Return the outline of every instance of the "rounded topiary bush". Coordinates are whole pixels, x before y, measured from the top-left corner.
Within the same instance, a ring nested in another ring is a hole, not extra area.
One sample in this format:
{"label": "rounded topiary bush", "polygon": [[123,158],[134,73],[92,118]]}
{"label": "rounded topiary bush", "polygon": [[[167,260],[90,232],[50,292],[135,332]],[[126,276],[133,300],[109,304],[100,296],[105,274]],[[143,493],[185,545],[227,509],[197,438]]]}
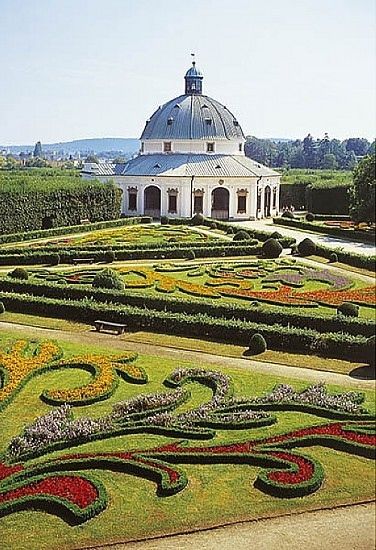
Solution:
{"label": "rounded topiary bush", "polygon": [[61,260],[60,255],[57,253],[53,253],[51,256],[50,265],[55,266],[55,265],[59,265]]}
{"label": "rounded topiary bush", "polygon": [[315,219],[315,215],[313,213],[309,212],[308,212],[305,217],[306,221],[311,222],[313,222]]}
{"label": "rounded topiary bush", "polygon": [[331,253],[329,257],[329,261],[330,263],[334,263],[338,262],[338,258],[337,254],[333,252],[334,253]]}
{"label": "rounded topiary bush", "polygon": [[204,223],[204,217],[202,213],[195,213],[191,220],[191,224],[194,225],[203,225]]}
{"label": "rounded topiary bush", "polygon": [[250,238],[250,237],[249,233],[243,230],[241,230],[234,234],[233,239],[234,241],[245,240],[249,240]]}
{"label": "rounded topiary bush", "polygon": [[3,303],[3,302],[0,301],[0,314],[4,313],[5,311],[5,307]]}
{"label": "rounded topiary bush", "polygon": [[278,240],[283,238],[283,235],[276,231],[275,230],[272,234],[271,232],[270,238],[272,238]]}
{"label": "rounded topiary bush", "polygon": [[165,225],[169,224],[169,218],[167,216],[163,215],[162,217],[161,215],[160,221],[161,225]]}
{"label": "rounded topiary bush", "polygon": [[19,268],[16,268],[8,274],[11,277],[17,279],[23,280],[27,280],[29,276],[28,272],[23,268],[17,267]]}
{"label": "rounded topiary bush", "polygon": [[194,251],[193,250],[189,250],[187,253],[186,259],[188,260],[192,260],[196,259],[196,255]]}
{"label": "rounded topiary bush", "polygon": [[228,227],[226,230],[226,233],[229,235],[234,234],[234,229],[232,227]]}
{"label": "rounded topiary bush", "polygon": [[249,342],[249,347],[248,352],[253,355],[260,354],[266,351],[267,347],[266,341],[264,337],[260,334],[256,332],[251,338]]}
{"label": "rounded topiary bush", "polygon": [[262,255],[266,258],[275,258],[279,257],[283,250],[282,246],[276,239],[272,238],[269,239],[263,243],[262,248]]}
{"label": "rounded topiary bush", "polygon": [[302,256],[308,256],[312,255],[316,253],[316,245],[311,239],[307,238],[304,239],[304,240],[300,242],[297,246],[298,253]]}
{"label": "rounded topiary bush", "polygon": [[359,306],[353,303],[347,302],[343,302],[337,309],[337,313],[345,316],[352,317],[358,317],[359,315]]}
{"label": "rounded topiary bush", "polygon": [[104,254],[104,261],[107,263],[113,263],[111,262],[115,261],[115,253],[113,250],[109,249],[110,250],[106,250]]}
{"label": "rounded topiary bush", "polygon": [[295,217],[293,213],[293,212],[287,210],[283,212],[282,215],[283,218],[292,219],[296,218]]}
{"label": "rounded topiary bush", "polygon": [[120,290],[124,290],[124,283],[123,281],[117,272],[109,268],[106,268],[96,274],[91,285],[96,288],[102,288]]}

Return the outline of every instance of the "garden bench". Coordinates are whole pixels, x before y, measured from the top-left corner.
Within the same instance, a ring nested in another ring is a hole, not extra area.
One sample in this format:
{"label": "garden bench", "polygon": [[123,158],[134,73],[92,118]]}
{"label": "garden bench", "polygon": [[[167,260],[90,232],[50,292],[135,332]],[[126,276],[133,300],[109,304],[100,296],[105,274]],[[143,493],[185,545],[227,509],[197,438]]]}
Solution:
{"label": "garden bench", "polygon": [[104,329],[106,330],[115,331],[120,335],[120,334],[124,333],[127,327],[125,324],[116,323],[100,320],[96,320],[94,323],[96,330],[99,332]]}
{"label": "garden bench", "polygon": [[94,258],[74,258],[72,261],[74,265],[76,265],[84,263],[92,263],[94,262]]}

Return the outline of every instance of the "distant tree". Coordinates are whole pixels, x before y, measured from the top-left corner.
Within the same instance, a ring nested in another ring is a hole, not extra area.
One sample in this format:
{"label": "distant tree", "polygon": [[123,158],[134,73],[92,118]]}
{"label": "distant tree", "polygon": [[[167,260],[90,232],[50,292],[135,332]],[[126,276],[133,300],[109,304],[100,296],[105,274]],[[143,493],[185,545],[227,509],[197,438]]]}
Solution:
{"label": "distant tree", "polygon": [[13,157],[9,155],[6,158],[5,168],[8,170],[11,170],[16,168],[19,166],[19,162]]}
{"label": "distant tree", "polygon": [[333,170],[337,168],[338,166],[335,155],[331,153],[326,153],[328,154],[325,154],[321,162],[321,168]]}
{"label": "distant tree", "polygon": [[317,150],[317,145],[313,139],[312,135],[309,133],[303,140],[303,149],[305,168],[317,168],[317,155],[316,148]]}
{"label": "distant tree", "polygon": [[113,161],[113,163],[118,164],[124,164],[126,161],[125,157],[119,156],[120,157],[116,157]]}
{"label": "distant tree", "polygon": [[376,153],[376,140],[371,143],[367,152],[367,155],[375,155]]}
{"label": "distant tree", "polygon": [[38,141],[35,145],[33,153],[33,156],[36,158],[41,158],[42,156],[42,146],[40,141]]}
{"label": "distant tree", "polygon": [[367,139],[363,138],[347,138],[344,143],[345,145],[346,151],[353,151],[356,156],[363,156],[367,155],[367,154],[370,144]]}
{"label": "distant tree", "polygon": [[86,158],[85,162],[90,163],[97,163],[98,165],[99,161],[98,158],[94,155],[90,155]]}
{"label": "distant tree", "polygon": [[376,166],[375,159],[375,155],[371,155],[364,158],[355,168],[353,174],[353,185],[350,189],[350,214],[355,221],[374,222],[375,220],[375,191],[376,187],[375,170]]}
{"label": "distant tree", "polygon": [[36,158],[31,158],[25,161],[25,166],[28,167],[34,167],[42,168],[51,166],[48,162],[48,161],[44,159],[39,157],[34,157]]}

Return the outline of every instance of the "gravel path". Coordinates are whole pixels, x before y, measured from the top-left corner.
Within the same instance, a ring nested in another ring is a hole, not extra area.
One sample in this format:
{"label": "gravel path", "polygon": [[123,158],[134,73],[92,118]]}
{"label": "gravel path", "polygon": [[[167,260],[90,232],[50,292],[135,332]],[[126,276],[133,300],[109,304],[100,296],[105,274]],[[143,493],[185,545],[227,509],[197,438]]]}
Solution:
{"label": "gravel path", "polygon": [[296,228],[292,229],[282,226],[274,224],[272,221],[258,220],[254,221],[236,222],[236,224],[242,227],[246,227],[252,229],[256,229],[269,232],[276,231],[285,236],[296,238],[297,242],[299,242],[305,238],[309,238],[313,241],[331,248],[341,248],[346,251],[367,255],[374,255],[376,251],[374,245],[370,243],[365,243],[357,242],[332,236],[325,235],[297,229]]}
{"label": "gravel path", "polygon": [[91,547],[96,550],[233,550],[237,549],[274,550],[375,550],[375,503],[369,503],[303,513],[230,525],[192,533],[172,536],[138,542]]}
{"label": "gravel path", "polygon": [[107,346],[115,350],[129,350],[144,354],[162,356],[196,363],[198,365],[202,364],[225,367],[238,367],[262,374],[270,374],[314,382],[325,382],[329,384],[345,385],[352,388],[361,389],[371,389],[375,387],[375,381],[355,379],[343,374],[314,370],[271,363],[261,362],[251,359],[236,358],[221,356],[199,351],[190,351],[146,343],[134,342],[130,340],[123,340],[117,336],[104,333],[99,333],[93,329],[87,332],[74,332],[36,327],[4,322],[0,322],[0,330],[7,330],[19,333],[23,336],[29,335],[30,337],[56,339],[86,345],[97,345]]}

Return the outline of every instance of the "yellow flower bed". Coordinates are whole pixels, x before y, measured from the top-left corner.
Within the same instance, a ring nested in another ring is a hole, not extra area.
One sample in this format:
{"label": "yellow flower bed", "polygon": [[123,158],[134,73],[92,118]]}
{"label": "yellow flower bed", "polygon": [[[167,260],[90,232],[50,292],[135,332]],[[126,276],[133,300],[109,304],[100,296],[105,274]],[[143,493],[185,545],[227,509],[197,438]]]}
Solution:
{"label": "yellow flower bed", "polygon": [[35,372],[43,369],[51,362],[61,356],[61,351],[58,345],[50,341],[41,343],[33,355],[27,356],[27,352],[29,344],[27,340],[18,340],[9,352],[0,352],[0,366],[5,372],[4,387],[0,389],[0,404],[17,391],[28,376]]}
{"label": "yellow flower bed", "polygon": [[88,354],[81,356],[77,356],[65,362],[60,366],[70,368],[84,366],[92,366],[96,370],[91,382],[80,387],[69,389],[60,389],[44,391],[43,395],[48,401],[59,403],[69,403],[90,402],[107,397],[116,387],[118,380],[118,376],[117,371],[123,372],[132,378],[143,381],[144,377],[143,371],[138,367],[134,365],[130,365],[117,361],[135,361],[137,354],[130,353],[119,356],[108,357],[101,355]]}
{"label": "yellow flower bed", "polygon": [[[139,383],[147,382],[147,378],[143,370],[136,365],[129,364],[137,358],[137,353],[125,353],[121,355],[109,356],[89,354],[72,358],[54,365],[58,368],[67,368],[76,367],[92,371],[93,375],[91,381],[83,386],[71,389],[60,389],[45,391],[42,395],[46,400],[58,403],[70,403],[91,402],[99,399],[103,399],[110,395],[117,386],[119,375],[132,382]],[[3,373],[3,385],[0,389],[0,408],[6,404],[19,390],[29,377],[43,371],[54,361],[62,357],[62,352],[58,345],[50,341],[41,343],[32,354],[29,341],[24,340],[18,340],[9,351],[0,351],[0,368]]]}

